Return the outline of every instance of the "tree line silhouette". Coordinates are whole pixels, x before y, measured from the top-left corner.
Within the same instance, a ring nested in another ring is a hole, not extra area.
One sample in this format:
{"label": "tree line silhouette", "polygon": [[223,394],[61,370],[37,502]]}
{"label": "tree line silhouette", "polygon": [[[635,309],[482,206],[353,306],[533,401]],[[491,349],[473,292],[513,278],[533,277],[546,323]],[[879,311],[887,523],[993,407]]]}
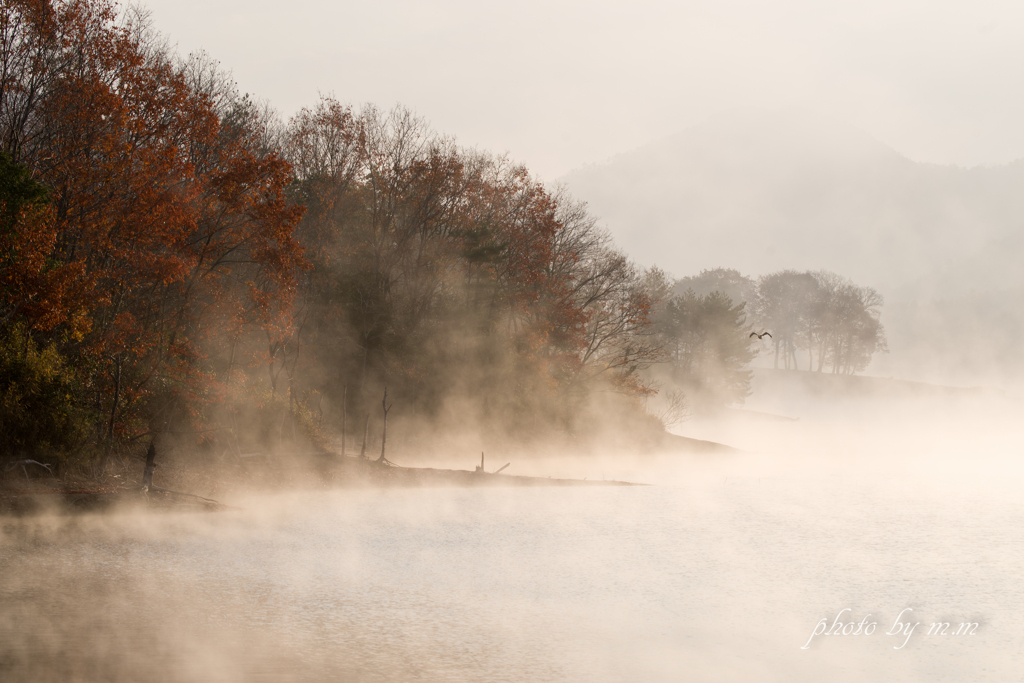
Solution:
{"label": "tree line silhouette", "polygon": [[[874,289],[857,285],[842,276],[825,270],[801,272],[786,270],[760,276],[756,280],[731,269],[717,268],[671,282],[662,272],[653,278],[652,291],[663,292],[652,318],[658,339],[667,353],[668,379],[692,398],[713,407],[740,402],[750,393],[750,363],[761,350],[773,354],[773,369],[804,370],[846,375],[865,370],[875,353],[888,351],[880,316],[883,299]],[[751,330],[770,331],[765,340]]]}

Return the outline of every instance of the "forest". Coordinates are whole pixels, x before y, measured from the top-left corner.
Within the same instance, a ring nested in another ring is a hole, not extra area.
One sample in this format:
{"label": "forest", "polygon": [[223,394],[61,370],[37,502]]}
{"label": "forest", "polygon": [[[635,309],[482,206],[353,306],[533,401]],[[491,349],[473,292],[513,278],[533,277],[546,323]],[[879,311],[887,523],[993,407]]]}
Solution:
{"label": "forest", "polygon": [[[632,428],[663,428],[643,407],[655,392],[675,393],[692,406],[737,405],[749,394],[751,361],[760,353],[772,354],[775,368],[849,374],[860,371],[885,347],[880,294],[833,273],[784,271],[753,278],[722,268],[677,280],[655,267],[642,269],[616,248],[607,229],[563,188],[547,185],[510,159],[460,146],[405,108],[355,107],[326,96],[284,121],[268,104],[240,92],[228,73],[206,54],[177,55],[138,9],[122,9],[107,0],[4,0],[0,17],[0,179],[0,461],[27,458],[58,464],[65,471],[103,472],[110,461],[137,456],[159,436],[211,453],[304,448],[353,452],[372,419],[406,417],[452,429],[469,422],[513,439],[536,438],[552,431],[587,433],[613,413]],[[770,330],[769,341],[749,336]]]}

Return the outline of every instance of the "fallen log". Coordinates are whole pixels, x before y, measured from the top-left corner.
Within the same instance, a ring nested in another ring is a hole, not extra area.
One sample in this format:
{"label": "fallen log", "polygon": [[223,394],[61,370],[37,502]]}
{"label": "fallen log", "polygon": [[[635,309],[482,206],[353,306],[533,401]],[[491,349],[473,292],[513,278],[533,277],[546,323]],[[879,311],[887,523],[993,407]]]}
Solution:
{"label": "fallen log", "polygon": [[22,459],[24,460],[14,461],[8,464],[5,471],[10,471],[20,465],[27,480],[30,478],[26,465],[35,465],[46,469],[49,474],[53,477],[53,469],[51,464],[42,463],[32,459]]}

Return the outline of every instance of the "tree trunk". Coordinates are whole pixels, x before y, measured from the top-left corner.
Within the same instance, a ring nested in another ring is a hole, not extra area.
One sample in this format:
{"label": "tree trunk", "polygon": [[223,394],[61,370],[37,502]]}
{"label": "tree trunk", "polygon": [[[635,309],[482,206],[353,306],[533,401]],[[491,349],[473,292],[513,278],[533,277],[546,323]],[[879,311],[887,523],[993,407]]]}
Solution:
{"label": "tree trunk", "polygon": [[368,428],[370,416],[367,414],[364,427],[364,436],[363,440],[360,454],[360,458],[366,459],[366,452],[368,432]]}
{"label": "tree trunk", "polygon": [[154,436],[150,443],[147,453],[145,467],[143,475],[142,486],[143,493],[148,491],[152,484],[152,480],[155,467],[155,460],[156,454],[155,443],[156,437]]}
{"label": "tree trunk", "polygon": [[391,407],[387,403],[387,388],[385,387],[382,401],[383,415],[384,415],[383,422],[381,453],[378,462],[387,462],[385,454],[386,444],[387,418],[388,413]]}
{"label": "tree trunk", "polygon": [[342,456],[346,456],[346,442],[347,420],[347,385],[343,385],[342,416],[341,452]]}
{"label": "tree trunk", "polygon": [[813,334],[810,328],[808,330],[808,370],[809,372],[813,370]]}
{"label": "tree trunk", "polygon": [[289,411],[288,416],[290,427],[293,447],[297,440],[296,436],[295,421],[295,402],[294,397],[293,378],[289,377]]}
{"label": "tree trunk", "polygon": [[116,364],[116,371],[114,375],[114,393],[107,428],[106,441],[100,464],[100,471],[101,475],[106,472],[109,456],[112,448],[114,429],[120,399],[122,366],[122,356],[118,354]]}

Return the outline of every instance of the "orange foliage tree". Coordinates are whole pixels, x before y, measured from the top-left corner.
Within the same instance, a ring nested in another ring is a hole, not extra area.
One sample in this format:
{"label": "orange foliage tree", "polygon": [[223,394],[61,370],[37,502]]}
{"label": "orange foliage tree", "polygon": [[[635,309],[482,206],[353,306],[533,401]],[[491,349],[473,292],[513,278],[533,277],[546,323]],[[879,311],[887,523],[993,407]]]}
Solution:
{"label": "orange foliage tree", "polygon": [[635,371],[658,355],[646,339],[650,301],[634,268],[580,205],[506,160],[459,148],[404,109],[356,111],[329,98],[301,112],[283,129],[269,111],[237,91],[209,60],[200,55],[180,60],[161,46],[137,9],[120,12],[110,0],[3,0],[0,10],[0,143],[13,178],[25,168],[46,197],[4,206],[4,231],[0,238],[2,315],[74,365],[93,414],[95,442],[107,448],[173,424],[199,426],[221,405],[233,416],[244,384],[250,398],[295,418],[318,395],[348,393],[359,410],[376,403],[377,388],[387,383],[410,407],[430,411],[461,391],[502,412],[540,411],[598,387],[633,395],[646,392]]}
{"label": "orange foliage tree", "polygon": [[407,382],[401,395],[418,397],[427,409],[440,405],[447,394],[462,390],[501,410],[536,411],[538,402],[569,392],[585,393],[599,385],[632,394],[645,392],[634,371],[658,355],[646,334],[649,303],[633,266],[612,245],[583,207],[561,192],[552,194],[523,168],[502,159],[460,149],[402,108],[384,114],[372,108],[359,112],[326,98],[314,108],[301,111],[289,124],[288,153],[297,172],[296,197],[308,209],[300,233],[316,265],[302,291],[308,315],[289,344],[293,351],[306,347],[305,367],[332,367],[329,373],[315,373],[305,385],[329,393],[343,386]]}
{"label": "orange foliage tree", "polygon": [[171,419],[196,417],[225,374],[215,355],[250,327],[287,327],[296,274],[304,265],[301,247],[292,235],[302,210],[286,201],[285,190],[292,177],[289,164],[263,144],[263,123],[249,100],[235,96],[217,101],[190,77],[190,69],[158,46],[138,14],[119,15],[108,0],[25,0],[4,3],[0,23],[0,123],[6,150],[50,190],[50,210],[35,217],[24,242],[57,266],[49,268],[49,288],[23,277],[10,297],[34,301],[35,309],[23,308],[37,331],[60,340],[62,351],[87,365],[93,405],[101,420],[96,435],[108,444],[154,430]]}

